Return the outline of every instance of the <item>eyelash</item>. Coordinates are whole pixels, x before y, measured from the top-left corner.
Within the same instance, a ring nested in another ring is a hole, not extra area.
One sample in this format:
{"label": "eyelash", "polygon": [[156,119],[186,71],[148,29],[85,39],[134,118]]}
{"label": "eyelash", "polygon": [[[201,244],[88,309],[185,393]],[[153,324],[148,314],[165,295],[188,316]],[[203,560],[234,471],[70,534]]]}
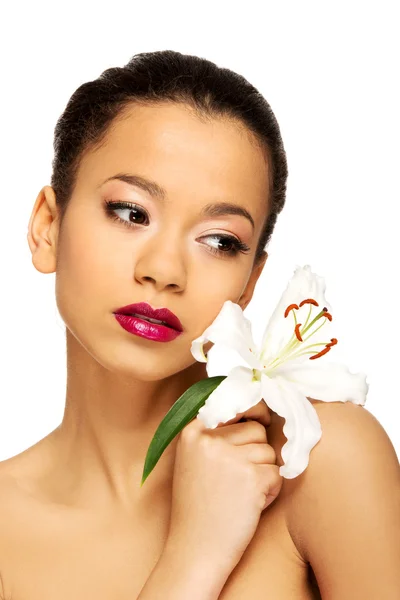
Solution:
{"label": "eyelash", "polygon": [[[232,243],[233,247],[231,250],[226,251],[215,248],[211,246],[208,247],[210,252],[219,256],[235,256],[240,252],[246,255],[251,249],[245,244],[236,238],[231,236],[220,234],[211,234],[203,237],[208,237],[219,238],[225,241]],[[118,222],[129,228],[134,228],[141,224],[133,223],[120,218],[119,216],[115,214],[115,210],[120,209],[130,209],[132,210],[137,209],[144,214],[148,214],[137,206],[137,205],[125,202],[118,201],[118,202],[106,200],[105,203],[105,209],[107,216],[113,220]]]}

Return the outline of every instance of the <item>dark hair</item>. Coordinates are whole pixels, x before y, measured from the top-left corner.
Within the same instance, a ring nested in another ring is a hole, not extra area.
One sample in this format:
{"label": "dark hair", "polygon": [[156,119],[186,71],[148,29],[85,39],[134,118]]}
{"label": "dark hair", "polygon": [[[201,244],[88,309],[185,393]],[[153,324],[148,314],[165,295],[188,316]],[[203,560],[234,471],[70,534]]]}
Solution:
{"label": "dark hair", "polygon": [[254,138],[264,153],[269,167],[269,208],[254,258],[254,265],[260,259],[273,231],[278,215],[284,207],[288,172],[286,157],[278,123],[270,106],[260,92],[242,76],[226,68],[221,68],[209,60],[171,50],[135,54],[125,66],[108,68],[95,80],[84,83],[73,93],[55,127],[51,183],[56,196],[56,202],[59,209],[61,222],[73,192],[81,159],[88,152],[98,148],[105,142],[108,130],[117,119],[124,117],[124,108],[129,109],[133,103],[145,105],[154,105],[168,101],[190,105],[201,119],[224,117],[232,118],[244,125],[254,134]]}

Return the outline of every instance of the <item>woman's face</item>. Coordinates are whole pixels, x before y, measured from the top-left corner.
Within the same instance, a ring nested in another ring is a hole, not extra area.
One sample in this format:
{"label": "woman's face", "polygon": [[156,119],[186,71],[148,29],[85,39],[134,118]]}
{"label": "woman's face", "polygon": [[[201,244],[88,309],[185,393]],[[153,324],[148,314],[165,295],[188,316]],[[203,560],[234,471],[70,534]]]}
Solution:
{"label": "woman's face", "polygon": [[[59,311],[67,327],[92,356],[106,368],[146,380],[164,379],[196,362],[190,351],[191,344],[215,318],[226,300],[237,302],[244,308],[248,304],[261,269],[252,269],[255,252],[267,211],[268,185],[268,168],[262,153],[245,129],[229,119],[203,122],[186,106],[166,103],[157,107],[132,106],[121,120],[115,123],[101,148],[86,155],[80,165],[76,187],[67,210],[57,243],[56,298]],[[113,313],[117,308],[136,302],[146,302],[154,308],[166,307],[178,316],[183,326],[183,333],[171,342],[152,341],[127,332],[118,323]],[[122,174],[153,181],[164,190],[164,199],[117,177]],[[213,214],[204,210],[215,203],[229,203],[248,211],[250,218],[240,214]],[[228,235],[248,247],[248,251],[235,251],[235,243],[220,240]],[[106,202],[125,202],[132,207],[106,210]]]}

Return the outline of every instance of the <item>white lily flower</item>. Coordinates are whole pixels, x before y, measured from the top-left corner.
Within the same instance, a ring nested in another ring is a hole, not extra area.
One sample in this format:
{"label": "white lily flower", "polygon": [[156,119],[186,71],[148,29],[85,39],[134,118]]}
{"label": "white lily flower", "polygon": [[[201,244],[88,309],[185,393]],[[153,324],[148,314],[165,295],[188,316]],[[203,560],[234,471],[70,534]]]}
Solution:
{"label": "white lily flower", "polygon": [[244,315],[240,305],[227,300],[216,318],[203,334],[192,342],[191,351],[197,361],[208,362],[202,347],[209,341],[233,349],[245,360],[247,366],[237,365],[230,369],[226,377],[210,395],[196,416],[209,428],[214,428],[244,412],[262,400],[275,412],[285,420],[283,432],[287,439],[281,450],[283,464],[280,468],[281,476],[290,479],[302,473],[308,465],[310,452],[320,439],[322,432],[317,412],[307,397],[328,402],[341,401],[364,405],[369,387],[364,373],[352,374],[345,365],[327,362],[323,357],[337,344],[337,339],[330,335],[332,317],[329,305],[326,300],[324,279],[311,272],[310,265],[297,267],[267,325],[260,348],[254,343],[251,328],[251,323]]}

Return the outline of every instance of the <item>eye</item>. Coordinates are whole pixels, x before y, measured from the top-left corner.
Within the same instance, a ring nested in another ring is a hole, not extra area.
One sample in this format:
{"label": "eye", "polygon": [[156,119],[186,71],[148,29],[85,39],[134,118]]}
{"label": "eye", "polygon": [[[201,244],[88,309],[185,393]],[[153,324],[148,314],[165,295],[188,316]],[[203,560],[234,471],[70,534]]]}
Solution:
{"label": "eye", "polygon": [[[131,203],[120,201],[115,201],[105,200],[105,209],[107,216],[111,219],[120,223],[129,228],[133,228],[139,225],[149,225],[149,219],[146,211],[137,205]],[[236,256],[239,252],[246,254],[251,250],[248,246],[235,237],[228,235],[215,233],[199,238],[202,239],[211,239],[217,242],[216,246],[207,245],[207,251],[220,257],[231,257]],[[118,209],[126,212],[127,220],[115,214]]]}
{"label": "eye", "polygon": [[[147,212],[145,211],[137,205],[130,203],[118,201],[111,201],[105,200],[105,209],[107,216],[113,220],[122,223],[125,227],[131,228],[140,225],[148,224],[148,217]],[[117,210],[124,210],[128,220],[122,218],[115,214]],[[147,223],[145,223],[146,219]]]}
{"label": "eye", "polygon": [[199,239],[206,239],[210,238],[216,240],[217,240],[217,247],[208,246],[208,251],[219,256],[236,256],[240,252],[246,254],[251,250],[248,246],[235,237],[223,234],[212,234],[207,236],[203,236],[203,237]]}

